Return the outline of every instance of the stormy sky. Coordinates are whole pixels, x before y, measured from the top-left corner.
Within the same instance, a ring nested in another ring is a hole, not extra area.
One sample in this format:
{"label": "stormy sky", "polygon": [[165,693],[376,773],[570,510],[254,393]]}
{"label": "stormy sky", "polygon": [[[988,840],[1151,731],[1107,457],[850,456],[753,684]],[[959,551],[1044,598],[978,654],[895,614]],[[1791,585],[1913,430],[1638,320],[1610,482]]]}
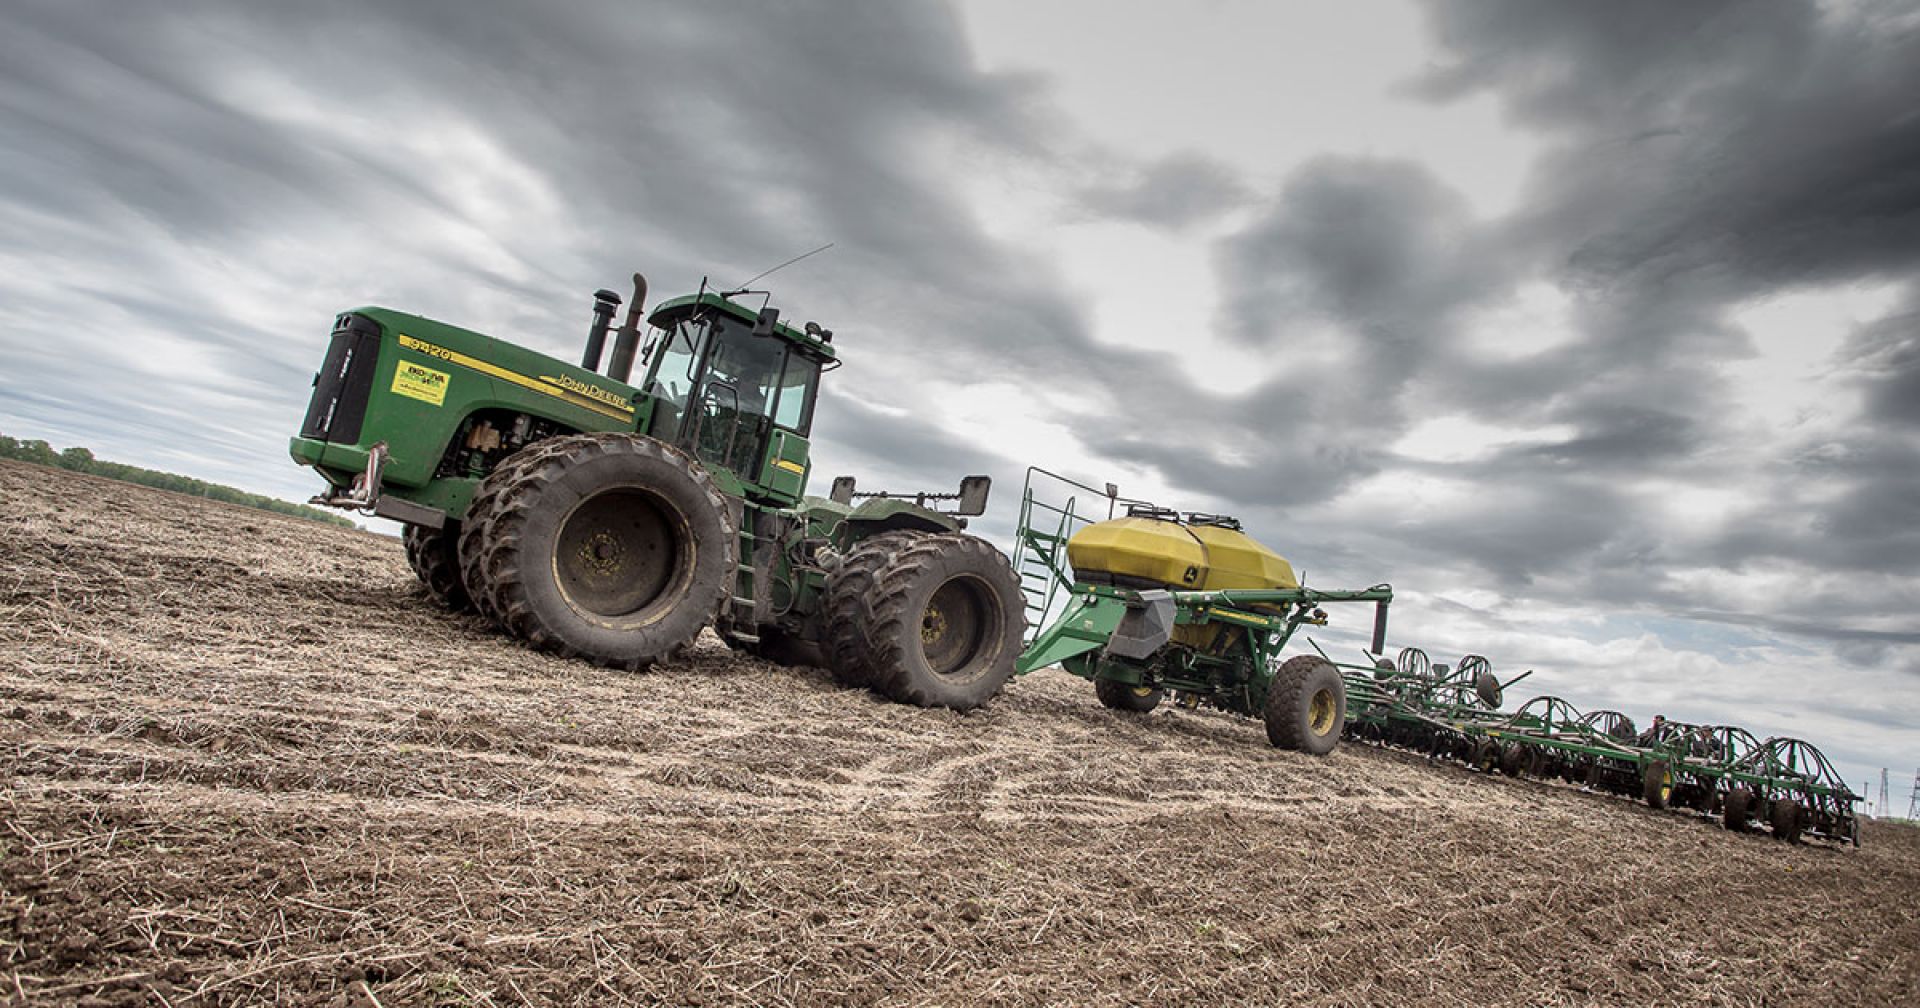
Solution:
{"label": "stormy sky", "polygon": [[1395,637],[1448,659],[1479,650],[1507,673],[1538,670],[1517,693],[1810,738],[1840,760],[1853,787],[1920,762],[1920,12],[1910,2],[1374,2],[1333,5],[1110,2],[361,2],[0,0],[0,430],[299,500],[316,482],[285,457],[335,311],[388,304],[575,357],[594,290],[643,270],[658,296],[746,278],[828,241],[835,247],[768,278],[785,317],[833,327],[843,354],[816,421],[816,473],[856,473],[867,488],[933,488],[982,471],[998,481],[987,534],[1006,536],[1028,464],[1194,509],[1232,512],[1325,587],[1395,584]]}

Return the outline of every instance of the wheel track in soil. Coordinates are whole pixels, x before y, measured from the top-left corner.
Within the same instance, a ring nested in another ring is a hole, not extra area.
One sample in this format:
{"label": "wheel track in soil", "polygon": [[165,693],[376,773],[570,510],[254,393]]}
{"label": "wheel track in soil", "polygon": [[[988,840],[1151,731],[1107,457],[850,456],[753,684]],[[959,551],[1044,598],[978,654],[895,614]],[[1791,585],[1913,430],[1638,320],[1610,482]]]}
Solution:
{"label": "wheel track in soil", "polygon": [[[383,1003],[417,1003],[454,981],[503,1002],[613,1000],[596,980],[637,1001],[695,990],[780,1003],[957,1002],[990,990],[1005,1003],[1247,1002],[1285,991],[1302,1003],[1754,1003],[1764,998],[1887,1003],[1914,983],[1920,843],[1900,831],[1871,830],[1860,852],[1786,846],[1564,787],[1486,777],[1401,753],[1344,747],[1322,761],[1266,748],[1258,723],[1211,712],[1122,716],[1100,709],[1086,684],[1051,671],[1015,683],[986,709],[966,716],[890,705],[814,672],[770,667],[704,637],[676,668],[632,676],[541,655],[423,604],[396,542],[71,475],[0,463],[0,615],[0,778],[8,781],[5,870],[60,916],[6,916],[28,956],[14,968],[27,989],[177,966],[184,986],[225,982],[232,1001],[329,1002],[352,973],[276,965],[368,948],[372,914],[398,966],[373,978]],[[190,912],[176,928],[209,928],[260,952],[236,964],[216,944],[147,943],[128,923]],[[453,944],[448,921],[476,921],[513,942]],[[351,916],[259,897],[258,891],[293,893]],[[595,974],[611,950],[647,968]],[[72,1003],[91,990],[83,984],[34,1003]]]}

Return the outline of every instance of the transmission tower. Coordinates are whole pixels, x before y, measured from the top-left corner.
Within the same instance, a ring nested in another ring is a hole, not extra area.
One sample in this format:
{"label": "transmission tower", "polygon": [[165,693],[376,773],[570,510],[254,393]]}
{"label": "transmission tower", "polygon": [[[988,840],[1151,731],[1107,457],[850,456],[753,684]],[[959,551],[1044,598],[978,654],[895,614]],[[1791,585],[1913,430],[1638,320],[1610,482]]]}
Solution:
{"label": "transmission tower", "polygon": [[1914,785],[1910,793],[1910,804],[1907,819],[1912,820],[1920,819],[1920,769],[1916,769]]}
{"label": "transmission tower", "polygon": [[1875,815],[1879,818],[1890,818],[1888,790],[1888,768],[1883,768],[1880,777],[1880,788],[1878,801],[1874,808]]}

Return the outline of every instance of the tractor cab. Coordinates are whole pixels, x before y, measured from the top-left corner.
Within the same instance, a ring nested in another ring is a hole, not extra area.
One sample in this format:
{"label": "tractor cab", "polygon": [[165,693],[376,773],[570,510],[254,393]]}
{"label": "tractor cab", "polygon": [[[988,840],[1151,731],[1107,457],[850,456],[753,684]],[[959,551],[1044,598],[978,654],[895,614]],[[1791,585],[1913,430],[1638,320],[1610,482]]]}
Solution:
{"label": "tractor cab", "polygon": [[727,473],[739,482],[742,495],[761,503],[793,504],[803,495],[808,469],[808,438],[821,371],[837,364],[829,332],[811,324],[802,332],[779,322],[776,309],[752,310],[718,294],[706,293],[667,301],[656,308],[649,319],[656,331],[644,355],[648,367],[641,385],[648,411],[640,430],[689,452],[717,473]]}

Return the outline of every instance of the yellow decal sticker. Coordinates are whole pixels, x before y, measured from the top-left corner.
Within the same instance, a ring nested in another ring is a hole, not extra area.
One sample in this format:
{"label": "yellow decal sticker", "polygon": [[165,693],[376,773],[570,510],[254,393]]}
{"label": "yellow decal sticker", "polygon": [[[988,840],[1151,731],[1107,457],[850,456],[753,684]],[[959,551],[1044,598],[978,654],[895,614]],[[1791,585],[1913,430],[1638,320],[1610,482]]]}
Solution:
{"label": "yellow decal sticker", "polygon": [[776,459],[772,464],[777,467],[799,475],[804,475],[806,470],[803,464],[791,460],[783,459]]}
{"label": "yellow decal sticker", "polygon": [[439,406],[444,403],[450,376],[446,373],[402,360],[397,366],[392,386],[392,392]]}

